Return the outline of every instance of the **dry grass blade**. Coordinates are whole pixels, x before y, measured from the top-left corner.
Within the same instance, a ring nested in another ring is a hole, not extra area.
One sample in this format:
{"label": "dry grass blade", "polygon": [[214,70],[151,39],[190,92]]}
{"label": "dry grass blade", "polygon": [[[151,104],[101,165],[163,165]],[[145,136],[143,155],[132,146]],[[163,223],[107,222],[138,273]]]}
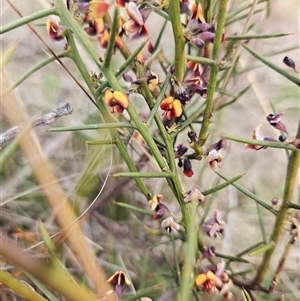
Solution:
{"label": "dry grass blade", "polygon": [[[106,276],[98,264],[94,254],[87,244],[83,233],[78,222],[74,223],[70,228],[69,226],[76,218],[70,203],[66,198],[62,188],[56,178],[50,162],[44,152],[33,130],[20,143],[22,151],[30,164],[33,172],[38,182],[43,188],[43,192],[48,202],[56,216],[56,218],[62,229],[66,228],[66,236],[87,276],[93,284],[98,295],[103,296],[111,289],[106,281]],[[20,102],[15,95],[12,93],[2,99],[2,107],[8,118],[12,126],[27,121],[26,112],[21,106]],[[114,294],[108,297],[109,300],[115,300]]]}

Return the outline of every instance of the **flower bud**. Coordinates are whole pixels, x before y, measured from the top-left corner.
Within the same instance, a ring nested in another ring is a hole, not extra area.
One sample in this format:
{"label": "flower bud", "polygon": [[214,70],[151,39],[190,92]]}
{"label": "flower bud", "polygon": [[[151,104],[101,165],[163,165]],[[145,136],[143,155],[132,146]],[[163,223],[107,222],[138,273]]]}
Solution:
{"label": "flower bud", "polygon": [[295,62],[290,58],[286,56],[285,56],[283,60],[283,63],[287,66],[293,69],[294,71],[295,69]]}

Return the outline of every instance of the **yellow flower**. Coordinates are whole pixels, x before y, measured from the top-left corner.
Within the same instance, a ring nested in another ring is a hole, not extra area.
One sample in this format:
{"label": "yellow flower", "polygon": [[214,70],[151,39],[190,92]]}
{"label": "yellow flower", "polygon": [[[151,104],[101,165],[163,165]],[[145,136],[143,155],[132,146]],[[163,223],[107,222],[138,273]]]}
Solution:
{"label": "yellow flower", "polygon": [[181,100],[175,99],[172,97],[168,97],[164,99],[163,99],[160,105],[160,107],[163,111],[164,109],[163,115],[166,115],[167,119],[171,121],[172,117],[180,117],[182,114],[182,105],[180,101]]}
{"label": "yellow flower", "polygon": [[121,114],[125,108],[126,109],[128,108],[129,102],[127,96],[123,93],[118,91],[114,91],[106,90],[104,94],[104,101],[109,107],[113,107],[112,108],[111,112]]}

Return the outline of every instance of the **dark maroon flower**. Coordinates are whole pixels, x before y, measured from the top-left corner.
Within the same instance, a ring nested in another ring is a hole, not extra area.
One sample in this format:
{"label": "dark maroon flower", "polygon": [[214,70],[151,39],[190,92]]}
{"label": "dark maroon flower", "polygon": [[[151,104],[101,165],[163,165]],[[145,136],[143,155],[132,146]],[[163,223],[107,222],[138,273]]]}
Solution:
{"label": "dark maroon flower", "polygon": [[181,143],[177,146],[177,150],[175,152],[175,157],[176,159],[182,157],[188,150],[188,148]]}
{"label": "dark maroon flower", "polygon": [[275,115],[273,114],[269,114],[266,118],[268,121],[270,125],[279,130],[283,132],[287,133],[287,131],[285,126],[281,121],[281,117],[282,117],[284,113],[283,112]]}
{"label": "dark maroon flower", "polygon": [[210,146],[209,151],[213,150],[214,149],[218,151],[218,150],[222,149],[225,145],[225,139],[220,139],[218,142]]}
{"label": "dark maroon flower", "polygon": [[189,159],[188,158],[184,158],[183,167],[183,171],[184,175],[188,177],[192,177],[194,173],[192,169],[192,165]]}
{"label": "dark maroon flower", "polygon": [[188,134],[189,139],[190,137],[190,143],[189,141],[190,145],[192,142],[197,142],[198,141],[197,134],[193,131],[189,131]]}
{"label": "dark maroon flower", "polygon": [[283,60],[283,63],[294,70],[296,73],[296,69],[295,62],[289,57],[285,56]]}
{"label": "dark maroon flower", "polygon": [[119,300],[121,299],[124,286],[126,285],[130,285],[131,284],[125,273],[121,271],[118,271],[114,273],[107,281],[108,282],[113,286],[114,286],[116,294]]}

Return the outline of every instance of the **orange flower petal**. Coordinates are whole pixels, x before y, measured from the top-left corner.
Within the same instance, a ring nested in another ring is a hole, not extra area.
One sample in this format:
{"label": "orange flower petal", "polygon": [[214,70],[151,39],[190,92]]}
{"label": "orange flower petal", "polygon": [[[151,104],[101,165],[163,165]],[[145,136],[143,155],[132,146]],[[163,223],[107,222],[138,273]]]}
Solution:
{"label": "orange flower petal", "polygon": [[109,33],[108,30],[105,30],[102,35],[99,39],[100,46],[103,48],[106,48],[108,44],[109,37]]}
{"label": "orange flower petal", "polygon": [[160,108],[164,110],[168,110],[170,105],[174,100],[174,98],[170,96],[171,97],[168,97],[162,100],[161,105],[160,103]]}
{"label": "orange flower petal", "polygon": [[117,35],[115,41],[115,47],[118,47],[116,48],[121,49],[123,47],[124,43],[121,37]]}
{"label": "orange flower petal", "polygon": [[157,86],[159,81],[158,82],[158,77],[155,73],[151,72],[151,73],[148,80],[148,86],[150,91],[153,92]]}
{"label": "orange flower petal", "polygon": [[109,90],[106,90],[104,94],[104,100],[105,104],[111,107],[113,107],[115,105],[113,97],[114,97],[113,92]]}
{"label": "orange flower petal", "polygon": [[180,117],[182,114],[182,105],[180,101],[181,100],[176,99],[173,101],[173,105],[172,112],[175,117]]}
{"label": "orange flower petal", "polygon": [[209,271],[208,271],[207,275],[207,279],[214,285],[216,282],[216,276],[213,272]]}
{"label": "orange flower petal", "polygon": [[110,6],[110,4],[106,2],[102,1],[94,0],[90,2],[89,3],[89,11],[90,9],[89,16],[90,16],[94,19],[98,19],[103,18],[106,13],[108,10]]}
{"label": "orange flower petal", "polygon": [[206,274],[199,274],[196,279],[195,282],[197,286],[203,286],[203,285],[208,279]]}
{"label": "orange flower petal", "polygon": [[124,93],[117,91],[114,92],[114,97],[116,104],[123,108],[123,109],[127,109],[129,103],[128,100],[127,96]]}

